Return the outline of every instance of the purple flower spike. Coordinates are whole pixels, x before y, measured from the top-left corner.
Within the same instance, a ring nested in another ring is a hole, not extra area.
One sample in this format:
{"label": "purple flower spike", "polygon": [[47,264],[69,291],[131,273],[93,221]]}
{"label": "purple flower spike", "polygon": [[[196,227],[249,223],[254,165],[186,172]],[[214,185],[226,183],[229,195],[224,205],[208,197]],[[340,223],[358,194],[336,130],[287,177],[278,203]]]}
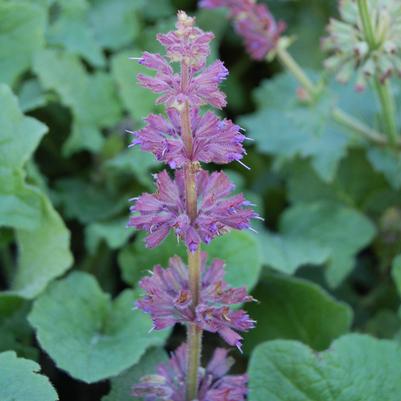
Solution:
{"label": "purple flower spike", "polygon": [[[233,363],[232,359],[227,357],[228,351],[219,347],[215,351],[211,360],[205,369],[199,369],[199,376],[198,401],[245,401],[247,390],[246,386],[248,379],[247,375],[226,375]],[[157,374],[145,376],[141,379],[140,383],[134,386],[132,394],[137,397],[143,397],[145,401],[185,401],[186,365],[187,347],[184,343],[171,356],[170,360],[166,363],[160,364],[157,369]]]}
{"label": "purple flower spike", "polygon": [[241,160],[245,152],[242,144],[246,138],[240,131],[240,127],[228,119],[221,120],[211,112],[207,112],[203,115],[200,114],[199,109],[195,108],[192,111],[191,121],[193,140],[193,149],[191,154],[187,154],[181,135],[181,128],[179,112],[175,109],[170,108],[167,112],[169,118],[168,120],[160,115],[151,114],[144,120],[148,123],[144,128],[133,133],[134,137],[132,145],[139,145],[143,151],[152,152],[156,157],[160,161],[166,162],[173,169],[182,167],[188,162],[198,161],[207,163],[226,164],[234,160]]}
{"label": "purple flower spike", "polygon": [[184,174],[183,170],[176,170],[175,180],[171,179],[167,172],[163,171],[156,176],[157,193],[153,194],[143,193],[135,202],[131,209],[134,214],[130,219],[128,225],[149,232],[145,240],[147,246],[152,249],[165,239],[171,228],[184,241],[191,251],[195,251],[201,242],[209,243],[213,238],[233,229],[250,229],[250,219],[258,217],[252,209],[248,208],[249,204],[241,194],[227,198],[234,188],[228,177],[222,172],[214,172],[210,175],[205,171],[201,170],[196,175],[196,189],[198,197],[198,212],[196,217],[192,222],[186,211],[186,198],[184,182]]}
{"label": "purple flower spike", "polygon": [[247,51],[255,60],[263,60],[269,52],[275,48],[282,32],[286,29],[285,23],[281,21],[277,22],[272,15],[265,4],[258,4],[253,0],[200,0],[200,7],[208,8],[227,7],[230,11],[230,16],[234,21],[234,25],[237,32],[243,37]]}
{"label": "purple flower spike", "polygon": [[165,47],[168,59],[173,62],[183,62],[194,70],[197,70],[205,65],[206,60],[210,53],[209,44],[214,38],[214,34],[210,32],[204,32],[195,26],[195,18],[188,16],[184,11],[179,11],[176,26],[176,31],[169,32],[166,34],[158,34],[157,37],[158,41]]}
{"label": "purple flower spike", "polygon": [[154,329],[158,330],[172,326],[176,323],[195,323],[204,330],[220,334],[228,344],[240,347],[242,337],[233,330],[246,331],[254,327],[254,323],[243,310],[231,310],[229,306],[254,301],[244,288],[231,288],[224,280],[224,262],[220,260],[213,260],[210,266],[206,266],[207,254],[202,252],[201,273],[201,289],[200,302],[196,308],[192,305],[192,299],[189,288],[188,268],[178,256],[169,259],[169,268],[164,269],[160,266],[155,266],[151,275],[142,279],[139,284],[145,292],[145,296],[136,302],[136,307],[151,315],[153,321]]}

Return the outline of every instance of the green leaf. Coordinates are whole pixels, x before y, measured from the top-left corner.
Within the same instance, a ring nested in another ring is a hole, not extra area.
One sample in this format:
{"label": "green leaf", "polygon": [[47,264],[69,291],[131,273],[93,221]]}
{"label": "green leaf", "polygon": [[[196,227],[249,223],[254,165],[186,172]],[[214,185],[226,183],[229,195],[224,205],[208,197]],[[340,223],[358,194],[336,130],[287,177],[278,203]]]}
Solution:
{"label": "green leaf", "polygon": [[[372,241],[376,231],[374,226],[368,218],[354,209],[330,202],[317,202],[312,204],[299,204],[286,210],[281,219],[279,226],[279,231],[286,243],[290,237],[290,243],[280,249],[282,253],[278,253],[271,241],[265,249],[265,261],[272,267],[287,273],[292,272],[303,263],[316,263],[326,255],[327,249],[329,249],[329,256],[327,262],[326,278],[330,286],[335,287],[347,276],[354,266],[354,255]],[[310,257],[308,261],[301,251],[302,243],[306,244],[306,255]],[[292,248],[287,255],[284,251],[288,250],[294,242],[298,245],[294,252]],[[269,249],[273,250],[271,259]],[[293,256],[299,257],[298,262]]]}
{"label": "green leaf", "polygon": [[135,176],[135,177],[142,185],[153,190],[154,186],[154,181],[149,171],[159,166],[159,163],[152,154],[142,151],[138,146],[121,152],[115,157],[108,160],[105,164],[106,168],[119,174],[125,174],[129,173]]}
{"label": "green leaf", "polygon": [[401,393],[401,347],[394,342],[383,340],[378,340],[368,336],[353,334],[342,337],[335,341],[327,351],[320,353],[316,353],[301,343],[293,341],[278,340],[261,344],[254,350],[250,363],[248,372],[250,377],[249,401],[267,400],[272,401],[375,401],[379,400],[398,401]]}
{"label": "green leaf", "polygon": [[71,274],[66,278],[51,285],[47,291],[35,301],[29,320],[37,332],[37,337],[41,346],[52,358],[60,369],[67,371],[74,378],[91,383],[115,376],[139,361],[139,360],[149,346],[162,345],[169,334],[168,330],[148,334],[152,325],[149,317],[139,311],[132,311],[133,304],[137,296],[131,291],[125,289],[112,303],[108,294],[103,293],[93,276],[80,272],[76,272]]}
{"label": "green leaf", "polygon": [[112,75],[117,84],[120,96],[125,107],[130,113],[134,120],[141,120],[151,112],[155,110],[155,101],[157,96],[147,89],[141,87],[136,81],[136,75],[139,73],[149,74],[149,70],[135,61],[129,60],[129,57],[139,57],[141,53],[140,49],[135,49],[130,52],[123,51],[113,56],[111,63]]}
{"label": "green leaf", "polygon": [[20,229],[16,231],[16,237],[19,250],[18,259],[18,267],[11,285],[10,292],[26,298],[31,299],[35,297],[46,288],[49,282],[60,276],[68,270],[72,266],[73,258],[70,249],[70,234],[63,221],[46,196],[38,191],[38,195],[41,200],[41,210],[42,216],[40,225],[36,228],[32,230],[24,230]]}
{"label": "green leaf", "polygon": [[400,254],[393,260],[392,267],[392,276],[398,291],[398,292],[401,297],[401,254]]}
{"label": "green leaf", "polygon": [[256,328],[245,334],[244,347],[247,352],[263,341],[278,339],[291,339],[301,341],[316,350],[325,350],[334,339],[344,334],[349,330],[352,319],[352,309],[345,304],[337,301],[319,286],[305,280],[274,274],[267,274],[252,295],[260,302],[247,305],[247,309],[252,319],[257,321]]}
{"label": "green leaf", "polygon": [[89,4],[79,0],[77,1],[59,1],[61,10],[59,11],[58,16],[50,26],[47,33],[47,39],[50,44],[58,45],[62,46],[71,53],[83,57],[95,67],[101,67],[105,65],[105,59],[100,46],[95,39],[95,34],[88,22],[89,21],[88,14]]}
{"label": "green leaf", "polygon": [[122,247],[127,241],[132,234],[132,231],[127,228],[128,217],[121,219],[117,219],[105,222],[94,223],[90,224],[85,227],[85,243],[86,247],[91,254],[95,253],[98,246],[103,239],[111,249],[116,249]]}
{"label": "green leaf", "polygon": [[57,193],[56,198],[64,206],[64,216],[68,219],[76,219],[84,224],[106,220],[116,216],[123,210],[127,210],[129,195],[124,196],[118,195],[103,186],[93,184],[77,177],[72,178],[68,178],[57,181],[56,186]]}
{"label": "green leaf", "polygon": [[[13,170],[9,168],[4,168],[0,167],[0,226],[5,226],[20,229],[35,229],[40,223],[41,218],[40,207],[40,200],[32,187],[26,185],[24,181],[24,174],[22,170]],[[1,153],[1,144],[0,151]]]}
{"label": "green leaf", "polygon": [[[244,286],[250,289],[257,283],[262,263],[261,250],[257,239],[249,233],[240,231],[233,231],[225,235],[214,239],[210,245],[206,246],[202,246],[202,251],[207,252],[210,260],[214,258],[225,260],[226,266],[226,273],[225,277],[228,283],[234,287],[240,287]],[[133,285],[155,265],[160,264],[166,268],[169,258],[175,255],[181,256],[186,262],[186,252],[184,244],[178,244],[176,239],[173,235],[169,235],[163,243],[156,248],[152,249],[145,248],[143,241],[143,235],[140,235],[138,239],[132,244],[124,248],[119,254],[118,259],[124,281],[129,284]]]}
{"label": "green leaf", "polygon": [[371,148],[368,152],[368,158],[374,168],[379,172],[383,173],[386,178],[392,187],[396,189],[401,189],[401,157],[400,153],[392,150],[385,149]]}
{"label": "green leaf", "polygon": [[140,22],[138,16],[138,10],[145,5],[143,0],[116,0],[112,1],[104,0],[90,0],[91,6],[89,17],[90,24],[93,29],[96,41],[103,47],[108,48],[113,50],[117,50],[132,43],[140,31]]}
{"label": "green leaf", "polygon": [[29,302],[23,302],[22,298],[15,297],[10,295],[9,297],[0,297],[0,352],[10,350],[16,351],[20,356],[29,358],[30,359],[38,359],[39,353],[37,349],[32,346],[33,333],[32,329],[28,323],[26,318],[30,308]]}
{"label": "green leaf", "polygon": [[40,203],[33,189],[24,183],[25,175],[22,169],[25,164],[31,157],[43,136],[47,131],[47,127],[43,124],[33,118],[24,116],[20,110],[17,99],[13,94],[8,86],[0,84],[0,102],[2,106],[0,110],[0,225],[24,229],[30,229],[35,227],[39,224],[40,218],[40,212],[38,211]]}
{"label": "green leaf", "polygon": [[17,357],[14,351],[0,353],[0,400],[5,401],[57,401],[58,397],[56,392],[49,381],[48,378],[38,373],[41,367],[36,363],[30,360]]}
{"label": "green leaf", "polygon": [[288,177],[288,190],[289,198],[292,203],[302,202],[306,203],[321,200],[326,200],[336,201],[363,210],[382,209],[381,204],[389,200],[392,196],[387,183],[383,176],[373,170],[366,158],[364,152],[352,151],[340,164],[337,175],[333,182],[329,184],[322,181],[307,163],[299,161],[291,164],[286,170]]}
{"label": "green leaf", "polygon": [[171,1],[161,0],[154,0],[151,2],[146,4],[146,6],[141,9],[143,16],[147,19],[155,20],[160,19],[164,17],[169,17],[175,13],[176,9],[172,6]]}
{"label": "green leaf", "polygon": [[143,356],[139,362],[115,378],[111,378],[111,389],[110,393],[102,398],[102,401],[142,401],[142,398],[133,397],[131,396],[133,384],[138,383],[143,376],[155,373],[157,365],[167,360],[167,355],[161,348],[152,348]]}
{"label": "green leaf", "polygon": [[224,260],[226,264],[225,272],[226,270],[225,279],[234,287],[241,287],[245,286],[248,290],[252,289],[257,283],[261,269],[262,263],[262,252],[259,243],[255,237],[248,232],[244,231],[233,231],[225,235],[215,238],[210,244],[201,248],[209,254],[209,258],[216,258]]}
{"label": "green leaf", "polygon": [[44,93],[42,88],[39,83],[36,79],[29,79],[31,80],[24,81],[20,89],[18,97],[19,97],[19,101],[22,112],[27,112],[36,109],[45,105],[47,100]]}
{"label": "green leaf", "polygon": [[380,309],[373,317],[369,319],[364,328],[364,332],[378,338],[394,339],[396,337],[397,333],[401,333],[401,320],[397,313],[391,310],[387,309]]}
{"label": "green leaf", "polygon": [[64,149],[65,154],[69,155],[80,150],[99,151],[104,141],[100,129],[112,126],[118,122],[121,115],[121,111],[112,79],[106,73],[98,72],[93,75],[88,75],[78,57],[60,51],[52,50],[46,50],[37,54],[34,61],[34,70],[44,88],[57,92],[63,104],[71,109],[74,117],[72,134],[65,144]]}
{"label": "green leaf", "polygon": [[297,85],[294,79],[288,74],[281,74],[276,78],[267,81],[256,91],[256,99],[259,105],[259,110],[255,113],[241,119],[241,123],[251,132],[256,144],[260,151],[274,155],[281,160],[292,160],[296,155],[305,158],[311,158],[312,165],[319,176],[325,181],[332,181],[335,175],[339,161],[345,156],[349,139],[331,118],[331,112],[337,100],[329,93],[323,93],[314,104],[303,104],[297,99],[296,94]]}
{"label": "green leaf", "polygon": [[261,231],[259,238],[263,252],[265,264],[272,267],[277,270],[289,274],[293,274],[300,266],[309,265],[321,265],[330,257],[330,249],[326,246],[319,246],[314,239],[299,237],[294,237],[285,233],[276,234],[266,231]]}
{"label": "green leaf", "polygon": [[0,101],[1,105],[0,112],[0,166],[5,167],[9,167],[14,169],[21,168],[32,155],[43,136],[48,131],[45,125],[33,118],[24,116],[20,110],[17,98],[13,94],[8,86],[0,84]]}
{"label": "green leaf", "polygon": [[46,23],[46,10],[29,1],[19,2],[6,2],[2,1],[0,4],[0,81],[8,84],[13,85],[19,76],[29,68],[34,54],[44,45],[44,34]]}

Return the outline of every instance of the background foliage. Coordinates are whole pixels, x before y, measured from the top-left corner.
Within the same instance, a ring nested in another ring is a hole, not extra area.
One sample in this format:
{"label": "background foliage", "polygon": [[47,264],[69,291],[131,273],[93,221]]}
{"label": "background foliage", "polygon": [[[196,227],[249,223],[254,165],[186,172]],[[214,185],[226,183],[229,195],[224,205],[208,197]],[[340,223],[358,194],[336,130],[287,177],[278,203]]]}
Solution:
{"label": "background foliage", "polygon": [[[302,0],[268,2],[274,14],[287,21],[290,33],[297,36],[290,52],[325,89],[316,103],[308,106],[296,97],[297,83],[275,63],[252,63],[221,11],[197,11],[194,0],[0,0],[0,400],[54,401],[59,400],[127,401],[132,383],[166,357],[165,350],[172,350],[183,339],[183,331],[148,333],[151,321],[143,314],[131,311],[138,280],[157,262],[165,265],[170,255],[184,252],[172,237],[156,250],[145,250],[141,236],[126,228],[129,198],[153,187],[151,174],[160,168],[150,155],[128,149],[124,129],[140,128],[142,118],[155,109],[153,95],[136,84],[134,75],[143,68],[127,59],[145,50],[158,51],[155,33],[171,29],[177,8],[196,15],[201,28],[215,32],[215,57],[219,54],[231,72],[224,88],[228,95],[228,116],[243,125],[255,142],[248,150],[249,173],[239,166],[226,171],[253,201],[267,221],[258,227],[259,234],[233,233],[214,241],[207,252],[227,261],[227,280],[235,286],[246,285],[260,302],[248,308],[258,322],[257,328],[246,336],[244,355],[236,354],[238,372],[249,368],[252,401],[400,400],[401,366],[401,317],[399,310],[401,291],[401,154],[366,144],[331,120],[330,111],[337,104],[373,127],[381,128],[378,103],[371,90],[357,95],[351,86],[338,86],[321,69],[320,38],[330,15],[336,15],[336,1]],[[216,336],[207,336],[205,355],[220,341]],[[394,78],[393,87],[401,108],[401,82]]]}

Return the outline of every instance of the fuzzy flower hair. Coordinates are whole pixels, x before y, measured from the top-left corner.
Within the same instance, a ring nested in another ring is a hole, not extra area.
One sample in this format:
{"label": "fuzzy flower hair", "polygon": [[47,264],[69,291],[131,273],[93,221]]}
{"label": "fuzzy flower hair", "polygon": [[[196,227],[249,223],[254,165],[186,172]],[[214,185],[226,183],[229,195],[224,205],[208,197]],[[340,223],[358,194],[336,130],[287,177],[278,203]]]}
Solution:
{"label": "fuzzy flower hair", "polygon": [[[172,354],[169,361],[158,366],[156,374],[144,376],[138,384],[133,387],[132,395],[139,397],[143,397],[144,401],[185,401],[185,387],[187,372],[186,359],[187,347],[184,343]],[[232,358],[228,357],[228,351],[219,347],[214,353],[211,360],[205,369],[200,369],[199,374],[199,384],[197,401],[244,401],[247,393],[247,388],[246,386],[248,379],[247,375],[226,375],[233,364]]]}
{"label": "fuzzy flower hair", "polygon": [[236,331],[247,331],[253,328],[255,324],[243,310],[231,310],[231,306],[253,301],[255,300],[248,294],[245,288],[231,288],[224,280],[224,264],[222,260],[215,259],[207,267],[207,254],[202,252],[201,265],[201,291],[199,304],[194,308],[189,285],[188,268],[178,256],[170,258],[169,267],[165,269],[160,266],[155,266],[151,275],[142,279],[138,285],[146,292],[144,296],[136,302],[136,307],[151,315],[154,329],[159,330],[172,326],[176,323],[190,323],[197,324],[201,329],[218,334],[231,346],[237,346],[240,350],[242,338]]}
{"label": "fuzzy flower hair", "polygon": [[198,171],[196,175],[196,190],[198,197],[198,210],[196,218],[193,220],[188,216],[186,206],[186,197],[183,170],[177,170],[175,174],[175,180],[171,179],[168,173],[164,171],[156,175],[157,192],[153,194],[145,193],[134,199],[134,204],[131,208],[132,215],[127,225],[149,232],[145,240],[147,247],[152,248],[156,246],[166,238],[172,228],[180,239],[181,238],[192,252],[196,251],[202,241],[207,244],[215,237],[234,229],[242,230],[250,228],[250,222],[252,218],[259,218],[255,212],[248,207],[253,205],[246,200],[242,194],[228,197],[235,187],[224,173],[220,172],[209,173],[203,170]]}

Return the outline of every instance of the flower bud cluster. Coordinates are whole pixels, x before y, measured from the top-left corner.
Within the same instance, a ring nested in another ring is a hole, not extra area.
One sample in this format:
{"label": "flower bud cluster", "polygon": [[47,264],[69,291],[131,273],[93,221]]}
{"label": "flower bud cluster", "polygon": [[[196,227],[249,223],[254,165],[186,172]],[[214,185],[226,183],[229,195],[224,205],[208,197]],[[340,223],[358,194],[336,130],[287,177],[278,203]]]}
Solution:
{"label": "flower bud cluster", "polygon": [[263,60],[270,51],[274,50],[282,33],[286,27],[285,23],[281,21],[277,22],[265,4],[257,4],[255,0],[200,0],[200,6],[209,9],[221,7],[227,7],[230,11],[230,17],[234,22],[234,26],[239,35],[243,37],[247,51],[254,60]]}
{"label": "flower bud cluster", "polygon": [[339,82],[347,83],[356,71],[356,90],[363,91],[369,78],[376,75],[382,83],[394,73],[401,75],[401,2],[397,0],[366,0],[375,43],[369,43],[369,39],[364,31],[363,23],[358,8],[356,0],[341,0],[339,8],[341,20],[331,19],[327,29],[329,35],[322,40],[322,48],[332,54],[325,62],[326,68],[336,72],[336,77]]}
{"label": "flower bud cluster", "polygon": [[[138,146],[169,166],[174,171],[174,178],[165,170],[155,176],[157,190],[155,194],[145,193],[132,199],[131,214],[128,225],[147,232],[146,246],[152,248],[160,244],[171,231],[184,242],[190,255],[199,255],[199,293],[194,294],[188,267],[178,256],[171,257],[168,268],[155,266],[150,275],[142,279],[139,284],[145,293],[136,303],[136,308],[150,315],[153,321],[152,330],[160,330],[180,323],[218,334],[230,345],[240,348],[242,338],[238,333],[253,328],[255,323],[246,312],[234,307],[253,300],[244,288],[231,288],[224,280],[224,261],[218,260],[208,261],[207,253],[200,253],[201,242],[208,243],[214,238],[231,230],[250,229],[251,219],[258,217],[242,194],[230,196],[235,187],[223,172],[209,173],[201,168],[201,163],[226,164],[234,160],[240,162],[246,152],[242,144],[247,138],[242,134],[239,126],[227,119],[220,119],[211,111],[202,112],[201,106],[206,105],[222,108],[226,105],[225,94],[219,89],[219,85],[229,73],[221,61],[206,65],[212,33],[206,33],[195,26],[195,19],[179,11],[176,31],[158,35],[157,39],[165,48],[166,56],[145,52],[139,59],[139,63],[155,72],[153,76],[138,74],[138,83],[160,95],[156,103],[165,105],[166,115],[152,114],[145,119],[145,127],[132,133],[132,146]],[[168,363],[159,366],[157,374],[144,377],[134,388],[133,395],[142,397],[147,401],[166,400],[185,401],[187,346],[179,348]],[[206,369],[199,369],[198,401],[243,401],[246,395],[246,376],[226,376],[232,362],[227,357],[227,351],[218,348]],[[170,63],[180,63],[179,73]]]}

